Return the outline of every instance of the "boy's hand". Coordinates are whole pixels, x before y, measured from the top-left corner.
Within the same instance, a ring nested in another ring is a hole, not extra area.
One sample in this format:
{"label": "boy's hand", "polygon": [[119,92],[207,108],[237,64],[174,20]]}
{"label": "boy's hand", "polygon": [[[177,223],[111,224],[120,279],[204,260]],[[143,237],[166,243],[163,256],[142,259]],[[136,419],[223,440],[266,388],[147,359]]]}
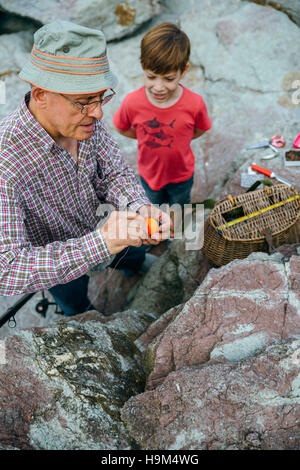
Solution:
{"label": "boy's hand", "polygon": [[159,231],[150,236],[148,235],[146,239],[142,241],[145,244],[152,244],[156,245],[162,241],[174,236],[173,231],[173,223],[168,213],[161,210],[155,206],[148,204],[150,205],[145,205],[141,207],[137,212],[146,219],[150,217],[158,221],[159,223]]}

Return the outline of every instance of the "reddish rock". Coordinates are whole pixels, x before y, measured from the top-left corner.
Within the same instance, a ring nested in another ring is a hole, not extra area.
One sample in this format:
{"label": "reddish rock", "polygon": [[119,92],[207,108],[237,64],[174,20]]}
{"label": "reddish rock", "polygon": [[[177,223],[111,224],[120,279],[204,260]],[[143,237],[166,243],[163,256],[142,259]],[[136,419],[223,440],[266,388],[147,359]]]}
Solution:
{"label": "reddish rock", "polygon": [[148,377],[147,389],[151,389],[162,383],[169,373],[187,366],[200,365],[212,360],[224,362],[241,360],[262,350],[268,345],[300,334],[299,297],[298,283],[300,264],[300,257],[292,257],[290,263],[283,263],[281,255],[277,254],[270,257],[266,254],[256,253],[244,260],[235,261],[219,269],[212,269],[204,281],[174,320],[154,340],[147,350],[147,369],[151,371]]}
{"label": "reddish rock", "polygon": [[176,316],[180,313],[184,305],[185,304],[181,304],[173,308],[172,308],[159,317],[156,321],[151,324],[145,333],[138,338],[135,343],[139,349],[143,352],[145,352],[148,345],[159,335],[163,332],[170,322],[172,322]]}
{"label": "reddish rock", "polygon": [[300,448],[300,430],[299,426],[300,416],[300,359],[295,360],[295,354],[299,349],[299,340],[291,344],[282,344],[270,347],[260,355],[234,363],[205,365],[201,367],[185,367],[169,375],[162,385],[155,389],[131,398],[123,407],[122,416],[130,435],[142,449],[181,450],[244,450],[248,449],[267,450],[288,450]]}
{"label": "reddish rock", "polygon": [[5,354],[8,363],[0,365],[1,400],[0,415],[0,438],[1,446],[6,449],[33,449],[34,447],[30,440],[30,428],[34,416],[42,416],[46,422],[55,416],[57,412],[56,402],[55,398],[36,372],[32,369],[32,352],[20,338],[15,336],[10,338],[6,343]]}

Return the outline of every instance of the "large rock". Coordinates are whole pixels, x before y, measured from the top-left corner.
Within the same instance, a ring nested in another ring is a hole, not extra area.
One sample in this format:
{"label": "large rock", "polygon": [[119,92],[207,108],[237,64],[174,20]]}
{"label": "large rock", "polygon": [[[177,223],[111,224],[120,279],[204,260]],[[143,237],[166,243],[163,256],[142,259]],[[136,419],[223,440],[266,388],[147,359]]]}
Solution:
{"label": "large rock", "polygon": [[285,258],[279,253],[270,256],[263,253],[254,253],[245,260],[237,260],[219,269],[211,269],[201,285],[175,318],[151,343],[147,351],[147,369],[150,373],[147,382],[147,389],[152,389],[160,385],[171,372],[187,366],[199,366],[213,359],[220,361],[239,361],[257,353],[271,344],[292,338],[300,337],[300,299],[299,286],[300,256],[292,256],[289,262],[285,262]]}
{"label": "large rock", "polygon": [[130,311],[108,320],[99,313],[89,312],[55,326],[30,330],[22,330],[12,337],[7,337],[4,343],[5,363],[2,350],[0,369],[0,399],[1,403],[0,416],[0,433],[1,449],[91,449],[128,449],[132,446],[119,414],[120,408],[132,395],[142,392],[144,388],[144,373],[141,363],[139,351],[132,343],[155,317]]}
{"label": "large rock", "polygon": [[211,266],[200,250],[186,250],[184,240],[173,240],[170,248],[151,266],[149,271],[133,289],[129,294],[129,301],[127,308],[161,314],[165,312],[169,309],[189,299],[205,277]]}
{"label": "large rock", "polygon": [[[293,103],[293,97],[295,81],[300,79],[297,63],[295,44],[300,41],[300,29],[283,13],[251,3],[229,0],[214,3],[207,0],[197,1],[197,8],[182,15],[181,25],[190,35],[192,45],[191,62],[203,70],[204,81],[197,84],[194,89],[199,92],[204,91],[212,118],[213,128],[205,138],[196,140],[194,146],[197,155],[196,162],[196,178],[194,190],[194,200],[201,200],[212,194],[219,194],[224,177],[237,153],[244,147],[257,142],[254,138],[256,133],[262,132],[275,121],[287,122],[299,119],[300,106]],[[278,49],[283,52],[284,59],[278,67]],[[277,128],[273,127],[272,132],[267,138],[277,133]],[[201,15],[197,14],[201,7]]]}
{"label": "large rock", "polygon": [[[297,60],[297,44],[300,39],[300,30],[285,14],[274,9],[238,0],[225,0],[221,2],[212,2],[208,0],[198,0],[186,2],[165,2],[170,11],[177,14],[177,20],[190,37],[192,49],[189,71],[182,83],[205,98],[212,121],[213,127],[208,133],[192,142],[192,148],[196,156],[195,179],[192,195],[193,201],[201,201],[211,196],[216,197],[222,188],[226,176],[232,169],[232,163],[246,146],[269,138],[280,131],[287,123],[298,122],[300,115],[300,104],[297,98],[297,82],[300,78]],[[118,44],[111,44],[110,55],[114,68],[121,79],[117,98],[106,111],[105,118],[110,126],[111,118],[127,92],[142,85],[142,71],[139,64],[139,46],[142,34],[135,38],[127,39]],[[131,165],[136,169],[137,144],[133,140],[114,134]],[[131,57],[119,54],[123,47],[132,51]],[[278,48],[283,52],[283,61],[278,62]],[[247,160],[247,154],[240,160],[241,164]]]}
{"label": "large rock", "polygon": [[67,21],[71,21],[89,27],[103,30],[108,40],[116,39],[135,31],[139,26],[160,12],[159,0],[128,0],[124,2],[117,0],[112,0],[108,1],[104,0],[75,0],[71,2],[59,2],[59,6],[56,0],[40,1],[37,3],[31,0],[1,0],[0,5],[5,11],[10,12],[36,20],[44,24],[61,18]]}
{"label": "large rock", "polygon": [[125,405],[122,411],[122,416],[130,436],[142,449],[181,450],[300,450],[300,341],[295,341],[290,344],[273,345],[257,356],[233,363],[221,364],[209,364],[193,367],[185,367],[169,375],[162,385],[155,390],[146,392],[130,399]]}
{"label": "large rock", "polygon": [[[183,80],[183,84],[202,95],[206,101],[214,127],[204,136],[191,142],[196,157],[195,180],[192,195],[194,201],[200,201],[210,196],[218,196],[228,171],[232,170],[232,162],[245,146],[256,142],[261,135],[264,139],[280,131],[276,122],[282,126],[288,122],[299,122],[300,107],[295,83],[300,79],[298,68],[298,52],[297,45],[300,39],[300,30],[284,13],[274,9],[239,0],[225,0],[218,2],[203,0],[180,2],[164,2],[165,11],[170,10],[174,16],[174,21],[178,21],[190,37],[192,46],[190,70]],[[119,42],[111,42],[108,46],[108,55],[112,68],[119,78],[118,92],[116,98],[104,108],[104,120],[119,143],[126,159],[137,171],[137,141],[120,136],[113,128],[112,117],[126,94],[143,84],[143,73],[139,63],[140,41],[147,28],[142,33]],[[0,116],[3,116],[15,108],[22,98],[26,85],[16,77],[17,71],[4,77],[7,89],[7,104],[0,107]],[[165,17],[162,15],[157,17],[158,22]],[[75,2],[74,12],[79,4]],[[13,6],[15,1],[6,3]],[[10,64],[6,70],[12,70]]]}
{"label": "large rock", "polygon": [[246,1],[252,1],[261,5],[274,8],[287,14],[287,16],[299,26],[300,26],[300,12],[299,1],[297,0],[243,0]]}
{"label": "large rock", "polygon": [[[284,162],[285,153],[291,149],[295,138],[299,132],[299,126],[298,121],[294,120],[284,122],[274,120],[266,125],[262,131],[256,133],[252,138],[251,144],[267,141],[275,133],[282,134],[286,142],[286,146],[278,150],[278,155],[271,159],[264,159],[264,157],[273,153],[269,148],[261,149],[253,149],[247,150],[246,148],[240,149],[233,160],[230,167],[225,176],[222,182],[222,189],[218,196],[219,199],[223,199],[226,195],[230,194],[234,196],[244,192],[248,189],[241,186],[241,174],[247,172],[248,167],[254,162],[258,165],[272,171],[277,175],[284,178],[288,181],[292,183],[296,190],[300,193],[300,166],[285,167]],[[265,179],[276,185],[279,181],[275,178],[268,179],[266,176]]]}

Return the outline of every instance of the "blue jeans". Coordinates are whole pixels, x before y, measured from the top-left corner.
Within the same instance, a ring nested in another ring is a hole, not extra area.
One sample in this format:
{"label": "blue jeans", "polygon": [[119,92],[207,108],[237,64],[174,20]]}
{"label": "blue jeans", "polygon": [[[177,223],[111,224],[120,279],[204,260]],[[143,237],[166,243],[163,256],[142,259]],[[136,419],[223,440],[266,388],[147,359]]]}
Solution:
{"label": "blue jeans", "polygon": [[[91,310],[95,309],[88,297],[88,289],[89,275],[84,275],[67,283],[54,286],[48,289],[57,305],[61,308],[65,316],[71,316]],[[142,245],[141,247],[134,247],[130,246],[116,255],[109,267],[116,269],[127,269],[138,272],[145,259],[145,252],[146,246]]]}
{"label": "blue jeans", "polygon": [[167,202],[170,206],[176,203],[182,205],[190,203],[191,199],[191,191],[194,179],[194,176],[185,181],[177,183],[171,183],[164,186],[159,190],[152,190],[144,179],[140,176],[141,183],[144,189],[149,200],[154,204],[160,205]]}

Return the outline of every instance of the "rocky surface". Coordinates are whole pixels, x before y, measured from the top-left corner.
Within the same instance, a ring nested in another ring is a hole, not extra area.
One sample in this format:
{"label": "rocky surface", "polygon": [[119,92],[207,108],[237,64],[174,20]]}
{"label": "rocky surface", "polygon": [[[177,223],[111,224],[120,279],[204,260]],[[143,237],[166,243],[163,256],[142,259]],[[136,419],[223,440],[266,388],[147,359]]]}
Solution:
{"label": "rocky surface", "polygon": [[53,21],[59,18],[93,28],[103,30],[108,40],[120,38],[133,32],[142,24],[160,12],[160,6],[158,0],[130,0],[123,2],[116,0],[101,0],[96,2],[91,0],[75,0],[71,2],[57,2],[56,0],[40,1],[38,3],[28,0],[1,0],[0,5],[6,12],[10,12],[24,17],[28,17],[43,24]]}
{"label": "rocky surface", "polygon": [[130,312],[108,320],[97,312],[90,312],[54,326],[21,331],[5,340],[5,357],[7,362],[0,366],[0,399],[1,403],[0,416],[0,437],[1,447],[7,449],[91,449],[131,449],[131,443],[120,417],[120,409],[129,397],[142,391],[144,386],[144,373],[139,356],[139,352],[132,342],[155,317],[151,315]]}
{"label": "rocky surface", "polygon": [[269,7],[275,8],[276,9],[284,13],[293,21],[299,26],[300,26],[300,9],[298,0],[244,0],[247,1],[252,1],[255,3]]}
{"label": "rocky surface", "polygon": [[280,253],[270,256],[257,252],[245,260],[234,262],[220,269],[211,269],[205,279],[188,302],[177,305],[163,314],[129,310],[106,317],[94,311],[71,318],[48,327],[22,330],[4,341],[5,361],[0,364],[0,379],[1,383],[0,440],[3,449],[207,449],[299,449],[300,396],[299,391],[300,351],[300,296],[299,291],[300,257],[293,255],[288,262]]}
{"label": "rocky surface", "polygon": [[298,357],[300,349],[300,341],[295,341],[290,344],[282,344],[269,347],[262,353],[244,360],[225,364],[210,363],[202,366],[186,367],[171,373],[160,387],[131,398],[125,405],[122,411],[122,417],[125,422],[130,436],[142,449],[181,450],[294,450],[300,448],[300,430],[299,426],[300,410],[300,362]]}
{"label": "rocky surface", "polygon": [[281,254],[268,255],[261,253],[254,253],[245,260],[237,260],[219,269],[211,269],[201,285],[175,318],[150,344],[147,351],[147,369],[150,373],[147,380],[147,389],[153,389],[162,383],[169,373],[187,366],[198,366],[214,359],[225,361],[238,361],[255,354],[271,344],[299,336],[300,332],[300,301],[299,286],[300,256],[293,256],[287,263]]}
{"label": "rocky surface", "polygon": [[200,250],[196,250],[186,251],[184,240],[174,240],[169,248],[152,266],[148,272],[128,295],[128,308],[153,312],[161,314],[172,307],[188,300],[205,277],[207,273],[212,265],[204,256]]}
{"label": "rocky surface", "polygon": [[[202,95],[206,101],[214,127],[204,136],[192,142],[192,147],[196,157],[195,181],[192,194],[194,201],[200,201],[210,196],[217,196],[223,186],[224,180],[229,171],[234,172],[233,162],[242,149],[261,138],[268,139],[287,123],[298,122],[300,115],[300,102],[296,84],[300,77],[298,67],[298,51],[297,47],[300,37],[299,27],[281,11],[254,3],[237,0],[223,0],[219,3],[208,0],[192,0],[184,2],[162,1],[162,14],[155,17],[154,23],[169,19],[179,23],[190,36],[192,47],[190,71],[183,80],[183,84]],[[119,82],[116,99],[105,108],[105,121],[119,143],[126,158],[133,167],[137,168],[136,158],[137,148],[136,142],[121,136],[113,130],[112,116],[127,93],[143,84],[143,76],[139,61],[139,46],[142,36],[147,29],[147,24],[141,33],[137,33],[132,37],[109,43],[108,54],[112,68],[119,78]],[[16,107],[28,86],[19,80],[13,65],[8,64],[2,72],[6,86],[6,104],[0,106],[0,118]],[[26,55],[21,46],[22,59],[19,63],[19,70]],[[0,45],[3,38],[3,34],[0,38]],[[11,6],[15,2],[7,2]],[[13,44],[16,39],[12,36]]]}
{"label": "rocky surface", "polygon": [[[281,246],[273,257],[258,252],[243,261],[235,261],[221,269],[212,269],[199,250],[186,250],[185,240],[174,240],[168,249],[164,243],[153,250],[160,256],[146,275],[126,279],[117,271],[108,270],[90,279],[89,294],[100,313],[89,312],[67,320],[57,316],[50,305],[46,320],[33,311],[42,294],[37,293],[16,316],[17,328],[12,330],[6,325],[0,330],[0,402],[0,449],[299,449],[300,395],[299,390],[300,278],[300,221],[291,232],[290,245]],[[197,158],[193,201],[201,201],[209,197],[221,198],[229,193],[235,196],[246,189],[240,186],[241,174],[253,160],[291,181],[299,191],[299,168],[285,168],[283,164],[284,151],[290,147],[299,130],[300,102],[295,83],[299,79],[297,9],[293,0],[248,2],[241,0],[224,0],[217,2],[206,0],[161,0],[162,11],[133,36],[108,43],[108,54],[112,68],[119,77],[117,97],[105,109],[105,122],[119,143],[126,159],[136,169],[136,142],[122,137],[113,130],[112,117],[126,93],[142,85],[142,71],[139,62],[139,44],[143,34],[151,25],[166,19],[178,22],[189,35],[192,43],[191,67],[182,84],[203,95],[213,122],[213,130],[191,144]],[[35,4],[25,0],[17,4],[34,20],[23,26],[24,17],[18,16],[18,25],[6,27],[15,33],[0,35],[0,78],[6,87],[6,103],[0,105],[0,118],[18,106],[28,86],[16,76],[31,51],[33,30],[54,13],[54,1],[38,12]],[[118,18],[129,24],[136,1],[122,2],[110,2],[105,32],[108,38],[130,33],[138,26],[137,14],[132,24],[118,25]],[[246,146],[269,138],[276,133],[283,134],[288,144],[278,157],[271,160],[261,160],[270,150],[246,151]],[[63,19],[74,19],[80,11],[80,1],[63,4],[72,15]],[[3,311],[21,296],[0,299]],[[16,2],[0,1],[11,12]],[[1,348],[4,344],[6,361],[1,363]],[[159,2],[136,2],[151,5],[156,9]],[[87,12],[96,2],[85,2]],[[92,26],[100,19],[94,14]],[[78,22],[86,21],[87,16],[81,16]]]}

